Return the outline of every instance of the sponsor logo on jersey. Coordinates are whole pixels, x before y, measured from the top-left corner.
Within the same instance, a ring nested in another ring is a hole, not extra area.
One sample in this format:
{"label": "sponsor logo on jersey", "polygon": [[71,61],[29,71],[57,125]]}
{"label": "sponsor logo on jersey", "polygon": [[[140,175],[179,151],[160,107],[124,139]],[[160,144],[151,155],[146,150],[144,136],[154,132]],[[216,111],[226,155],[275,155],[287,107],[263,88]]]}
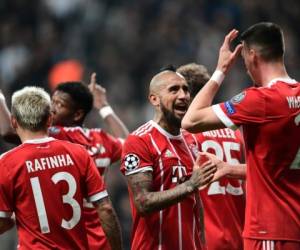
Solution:
{"label": "sponsor logo on jersey", "polygon": [[128,172],[132,171],[138,168],[140,163],[140,160],[138,156],[134,154],[130,153],[132,154],[127,154],[125,157],[125,163],[124,161],[125,168]]}
{"label": "sponsor logo on jersey", "polygon": [[246,92],[242,92],[238,94],[233,97],[232,98],[230,101],[235,104],[237,104],[241,102],[245,97],[246,96]]}
{"label": "sponsor logo on jersey", "polygon": [[233,104],[229,101],[228,101],[226,102],[225,103],[225,107],[228,114],[231,115],[235,113],[236,112]]}

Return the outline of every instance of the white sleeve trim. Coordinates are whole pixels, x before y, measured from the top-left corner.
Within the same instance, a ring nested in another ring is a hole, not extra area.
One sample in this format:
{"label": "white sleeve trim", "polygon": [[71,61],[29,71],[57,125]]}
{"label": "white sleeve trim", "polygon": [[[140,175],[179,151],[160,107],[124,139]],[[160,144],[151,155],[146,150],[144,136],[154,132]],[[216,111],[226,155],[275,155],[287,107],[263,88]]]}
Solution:
{"label": "white sleeve trim", "polygon": [[222,121],[225,126],[234,130],[236,130],[238,128],[226,114],[224,113],[219,104],[217,104],[212,106],[212,109],[220,120]]}
{"label": "white sleeve trim", "polygon": [[10,218],[12,216],[13,212],[8,212],[0,211],[0,218]]}
{"label": "white sleeve trim", "polygon": [[148,167],[139,168],[135,170],[130,171],[126,171],[125,176],[131,175],[133,174],[146,172],[151,171],[153,171],[153,168],[150,166],[146,166]]}
{"label": "white sleeve trim", "polygon": [[108,194],[106,190],[103,191],[98,193],[97,193],[87,198],[89,199],[86,199],[90,202],[95,202],[104,198],[108,196]]}

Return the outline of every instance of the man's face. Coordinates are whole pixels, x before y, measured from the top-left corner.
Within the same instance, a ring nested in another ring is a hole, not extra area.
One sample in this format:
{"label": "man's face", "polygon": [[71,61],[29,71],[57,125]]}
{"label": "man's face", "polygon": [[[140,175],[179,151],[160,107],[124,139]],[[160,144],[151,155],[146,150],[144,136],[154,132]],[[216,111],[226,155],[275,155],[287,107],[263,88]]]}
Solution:
{"label": "man's face", "polygon": [[168,123],[175,124],[179,127],[181,126],[181,121],[187,110],[190,102],[190,97],[188,85],[184,79],[184,78],[174,74],[174,76],[170,77],[159,94],[160,102],[160,109],[165,118]]}
{"label": "man's face", "polygon": [[53,125],[70,126],[74,126],[74,120],[75,106],[73,101],[70,95],[61,91],[55,91],[53,95],[52,96],[52,100],[51,111],[53,119],[52,124]]}

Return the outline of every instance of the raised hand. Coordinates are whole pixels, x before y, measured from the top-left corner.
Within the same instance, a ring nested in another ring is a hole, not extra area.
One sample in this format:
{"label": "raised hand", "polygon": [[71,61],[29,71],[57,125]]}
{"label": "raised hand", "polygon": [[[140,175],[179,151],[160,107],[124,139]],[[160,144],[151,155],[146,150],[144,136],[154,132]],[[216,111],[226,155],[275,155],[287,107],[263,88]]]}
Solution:
{"label": "raised hand", "polygon": [[217,67],[216,69],[221,71],[226,74],[227,73],[229,69],[235,61],[238,55],[239,55],[242,48],[242,44],[237,45],[234,50],[235,51],[231,51],[230,46],[232,41],[237,37],[238,33],[239,32],[235,29],[233,29],[226,35],[223,43],[219,51],[219,55]]}
{"label": "raised hand", "polygon": [[90,83],[88,86],[93,96],[94,101],[93,104],[96,109],[100,109],[103,107],[108,105],[106,94],[106,89],[101,86],[102,85],[97,84],[96,79],[96,74],[94,71],[91,75]]}

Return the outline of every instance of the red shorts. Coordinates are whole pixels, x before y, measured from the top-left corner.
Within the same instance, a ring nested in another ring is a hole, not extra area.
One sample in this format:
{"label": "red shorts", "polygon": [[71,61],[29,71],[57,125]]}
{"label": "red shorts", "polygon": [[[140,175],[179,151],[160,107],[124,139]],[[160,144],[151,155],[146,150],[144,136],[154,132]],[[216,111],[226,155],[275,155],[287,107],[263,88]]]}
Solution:
{"label": "red shorts", "polygon": [[300,250],[300,242],[294,241],[289,241],[273,240],[269,240],[251,239],[244,239],[244,250]]}

